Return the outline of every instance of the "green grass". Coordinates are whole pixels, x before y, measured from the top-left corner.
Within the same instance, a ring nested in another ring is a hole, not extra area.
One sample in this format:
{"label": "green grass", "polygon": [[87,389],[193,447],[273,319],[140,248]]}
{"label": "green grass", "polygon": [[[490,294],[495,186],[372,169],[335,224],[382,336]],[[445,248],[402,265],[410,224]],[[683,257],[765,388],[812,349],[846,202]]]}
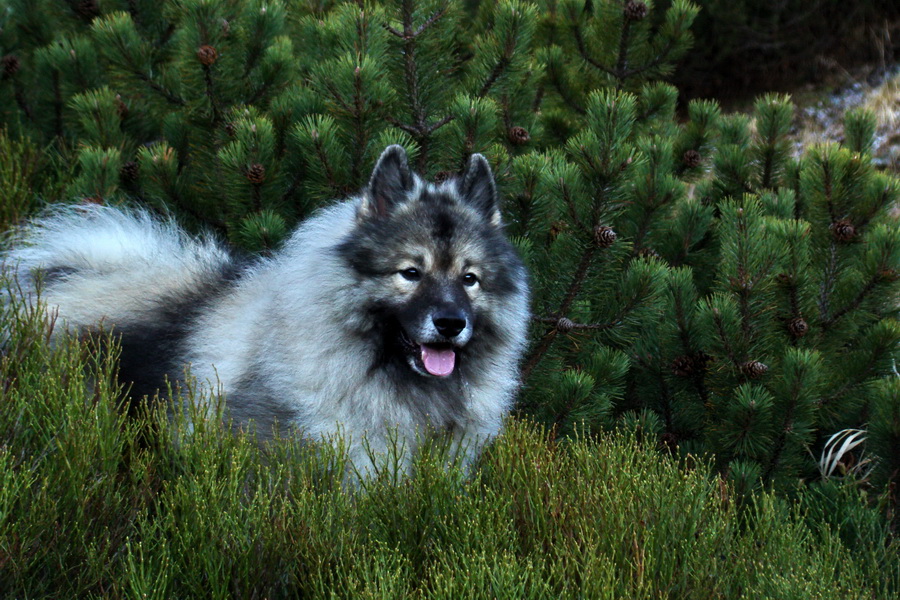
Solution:
{"label": "green grass", "polygon": [[888,598],[900,588],[900,557],[879,516],[844,486],[823,488],[793,503],[764,492],[741,503],[703,459],[680,463],[622,433],[558,443],[535,425],[512,421],[503,436],[491,446],[471,478],[450,466],[446,448],[436,441],[417,459],[415,478],[399,478],[387,473],[356,488],[342,484],[345,466],[341,453],[326,445],[315,446],[284,440],[261,449],[251,438],[195,415],[193,434],[187,434],[183,419],[168,419],[164,406],[130,417],[117,408],[118,393],[113,383],[114,358],[88,341],[65,339],[50,348],[43,315],[12,303],[4,307],[0,402],[0,594],[13,598],[121,597],[126,598],[242,597],[451,598]]}

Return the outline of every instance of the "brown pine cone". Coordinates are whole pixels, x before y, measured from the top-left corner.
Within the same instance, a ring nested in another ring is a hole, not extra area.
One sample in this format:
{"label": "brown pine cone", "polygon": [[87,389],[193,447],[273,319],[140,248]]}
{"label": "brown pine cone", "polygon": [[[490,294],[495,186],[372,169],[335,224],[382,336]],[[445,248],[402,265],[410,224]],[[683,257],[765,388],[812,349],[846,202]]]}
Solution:
{"label": "brown pine cone", "polygon": [[670,368],[675,375],[681,377],[687,377],[695,373],[696,367],[697,367],[696,362],[693,357],[686,355],[682,355],[674,359]]}
{"label": "brown pine cone", "polygon": [[575,328],[575,323],[571,320],[565,317],[562,317],[558,319],[556,326],[557,330],[562,333],[567,333],[571,331]]}
{"label": "brown pine cone", "polygon": [[847,219],[843,219],[836,222],[831,225],[832,234],[839,242],[849,242],[855,237],[856,233],[855,228],[851,222]]}
{"label": "brown pine cone", "polygon": [[213,46],[207,45],[202,45],[197,51],[197,59],[205,66],[210,66],[216,62],[218,58],[217,50]]}
{"label": "brown pine cone", "polygon": [[641,258],[650,258],[659,259],[661,258],[660,254],[651,248],[647,247],[643,247],[638,250],[637,255]]}
{"label": "brown pine cone", "polygon": [[623,11],[627,20],[638,21],[644,19],[648,13],[648,7],[644,2],[633,0],[627,0],[624,6]]}
{"label": "brown pine cone", "polygon": [[266,169],[262,164],[254,163],[249,168],[246,174],[247,179],[254,184],[261,184],[265,181],[266,173]]}
{"label": "brown pine cone", "polygon": [[594,230],[594,240],[597,245],[602,248],[608,248],[616,241],[617,235],[611,227],[601,225],[596,227]]}
{"label": "brown pine cone", "polygon": [[697,151],[693,149],[688,149],[683,155],[682,159],[684,165],[688,168],[695,168],[699,166],[702,162],[702,158],[701,154]]}
{"label": "brown pine cone", "polygon": [[794,338],[798,338],[802,337],[808,333],[809,327],[806,321],[801,317],[797,317],[790,320],[787,327],[789,332]]}
{"label": "brown pine cone", "polygon": [[749,378],[757,378],[762,376],[768,371],[769,367],[760,361],[749,361],[742,364],[740,368],[742,373]]}
{"label": "brown pine cone", "polygon": [[139,167],[136,161],[128,161],[121,166],[120,175],[123,182],[130,183],[136,181],[139,175]]}
{"label": "brown pine cone", "polygon": [[509,141],[514,145],[522,145],[526,143],[530,140],[530,134],[525,128],[518,126],[514,126],[509,129],[507,133]]}

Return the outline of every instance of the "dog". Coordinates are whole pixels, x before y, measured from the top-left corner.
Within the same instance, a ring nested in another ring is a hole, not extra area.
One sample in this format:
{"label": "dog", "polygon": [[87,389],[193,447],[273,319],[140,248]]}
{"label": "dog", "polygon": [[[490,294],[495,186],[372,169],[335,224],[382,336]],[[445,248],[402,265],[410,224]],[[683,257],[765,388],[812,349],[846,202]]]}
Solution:
{"label": "dog", "polygon": [[133,398],[157,395],[168,383],[184,381],[187,367],[192,379],[224,394],[225,414],[238,427],[254,426],[258,438],[267,439],[279,428],[288,427],[313,440],[341,434],[354,466],[374,470],[374,459],[398,444],[404,448],[407,469],[424,430],[446,432],[469,466],[483,445],[499,433],[519,385],[519,363],[526,346],[530,292],[525,267],[504,233],[495,181],[487,159],[473,153],[461,175],[438,184],[426,182],[411,170],[403,147],[388,146],[377,162],[367,187],[357,196],[326,207],[301,224],[274,255],[245,262],[212,236],[191,237],[171,221],[140,211],[93,205],[56,209],[19,228],[2,258],[32,302],[36,295],[67,329],[81,334],[111,328],[122,344],[118,376]]}

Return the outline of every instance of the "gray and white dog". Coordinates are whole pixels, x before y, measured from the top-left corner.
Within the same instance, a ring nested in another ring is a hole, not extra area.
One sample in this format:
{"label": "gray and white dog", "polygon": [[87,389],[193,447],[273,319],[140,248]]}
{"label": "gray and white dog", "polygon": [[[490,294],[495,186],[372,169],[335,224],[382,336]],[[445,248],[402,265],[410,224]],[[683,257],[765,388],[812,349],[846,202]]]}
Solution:
{"label": "gray and white dog", "polygon": [[404,149],[392,145],[383,152],[363,194],[322,210],[302,224],[274,256],[248,263],[236,259],[227,248],[210,237],[193,239],[169,220],[157,219],[145,212],[95,206],[56,210],[20,229],[3,257],[4,266],[16,268],[20,286],[32,297],[39,279],[41,299],[69,330],[83,333],[103,325],[121,337],[120,381],[130,385],[132,397],[150,395],[184,377],[186,366],[197,381],[224,392],[227,416],[240,426],[254,421],[259,436],[270,436],[276,422],[314,439],[340,432],[357,467],[369,469],[371,457],[399,442],[411,454],[425,429],[448,431],[470,462],[483,444],[499,432],[518,385],[518,365],[525,346],[529,318],[527,272],[503,232],[494,177],[484,156],[474,154],[462,176],[439,184],[425,182],[410,170]]}

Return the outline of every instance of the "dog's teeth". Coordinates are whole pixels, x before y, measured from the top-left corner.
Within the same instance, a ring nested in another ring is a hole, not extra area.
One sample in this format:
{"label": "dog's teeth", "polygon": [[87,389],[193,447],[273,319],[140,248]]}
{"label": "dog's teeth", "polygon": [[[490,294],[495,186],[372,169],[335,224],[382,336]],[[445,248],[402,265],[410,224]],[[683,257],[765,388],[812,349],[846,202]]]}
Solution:
{"label": "dog's teeth", "polygon": [[451,348],[438,348],[422,345],[421,348],[421,355],[422,361],[426,369],[431,375],[440,376],[448,376],[453,372],[455,365],[455,351]]}

